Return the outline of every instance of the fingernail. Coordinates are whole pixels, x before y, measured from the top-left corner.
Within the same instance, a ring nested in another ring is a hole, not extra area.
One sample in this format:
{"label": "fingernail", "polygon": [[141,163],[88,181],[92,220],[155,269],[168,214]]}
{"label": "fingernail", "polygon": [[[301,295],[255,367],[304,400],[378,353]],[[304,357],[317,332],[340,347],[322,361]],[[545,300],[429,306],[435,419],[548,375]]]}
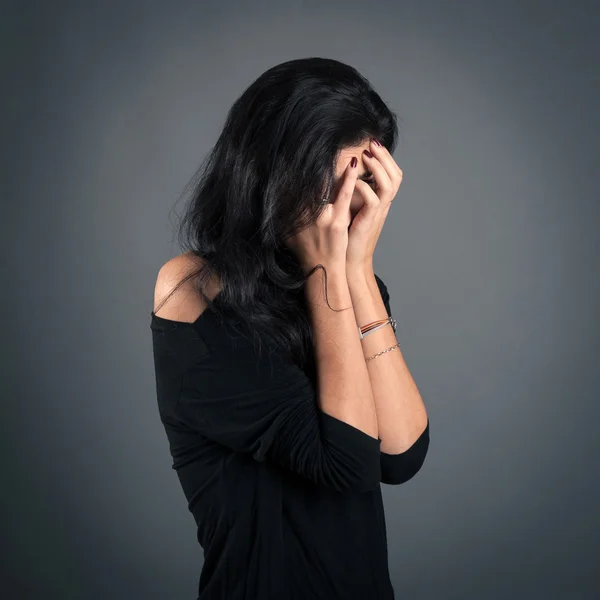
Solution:
{"label": "fingernail", "polygon": [[353,168],[357,166],[357,159],[354,155],[351,160],[351,167]]}
{"label": "fingernail", "polygon": [[373,138],[373,141],[376,145],[381,147],[383,145],[375,138]]}
{"label": "fingernail", "polygon": [[363,151],[366,156],[370,158],[373,158],[373,156],[371,152],[365,149],[364,151]]}

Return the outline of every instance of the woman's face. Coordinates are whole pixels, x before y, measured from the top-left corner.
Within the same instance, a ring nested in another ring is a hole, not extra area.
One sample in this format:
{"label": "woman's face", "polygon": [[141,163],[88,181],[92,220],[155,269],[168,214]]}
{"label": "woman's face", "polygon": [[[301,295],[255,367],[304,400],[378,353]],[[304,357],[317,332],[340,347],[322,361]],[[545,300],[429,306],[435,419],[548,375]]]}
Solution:
{"label": "woman's face", "polygon": [[[369,182],[374,180],[373,176],[366,166],[363,162],[363,150],[369,149],[369,138],[361,145],[342,149],[339,153],[334,180],[333,191],[330,196],[330,202],[334,202],[341,186],[343,175],[350,160],[355,156],[358,161],[357,167],[358,171],[358,178]],[[364,200],[359,191],[355,189],[352,197],[350,206],[351,218],[353,219],[356,214],[363,206]],[[372,188],[376,183],[372,183]]]}

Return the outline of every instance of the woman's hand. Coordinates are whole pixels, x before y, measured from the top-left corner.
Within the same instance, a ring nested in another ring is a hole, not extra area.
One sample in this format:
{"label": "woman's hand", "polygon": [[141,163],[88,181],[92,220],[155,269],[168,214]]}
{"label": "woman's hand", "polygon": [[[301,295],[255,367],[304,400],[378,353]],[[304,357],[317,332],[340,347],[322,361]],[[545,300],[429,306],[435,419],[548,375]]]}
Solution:
{"label": "woman's hand", "polygon": [[351,217],[350,206],[357,179],[357,158],[354,156],[346,167],[341,186],[334,202],[327,204],[316,221],[301,231],[295,233],[284,240],[285,245],[295,254],[305,274],[314,269],[316,265],[321,264],[326,268],[330,267],[339,268],[343,273],[347,250],[349,228]]}
{"label": "woman's hand", "polygon": [[375,179],[377,186],[375,191],[368,183],[361,180],[356,180],[355,187],[361,194],[364,199],[364,205],[355,216],[348,231],[348,243],[346,253],[346,272],[355,272],[372,267],[374,250],[392,202],[397,193],[402,181],[403,173],[386,148],[376,144],[372,139],[369,147],[373,157],[364,154],[363,159],[365,166],[369,168]]}

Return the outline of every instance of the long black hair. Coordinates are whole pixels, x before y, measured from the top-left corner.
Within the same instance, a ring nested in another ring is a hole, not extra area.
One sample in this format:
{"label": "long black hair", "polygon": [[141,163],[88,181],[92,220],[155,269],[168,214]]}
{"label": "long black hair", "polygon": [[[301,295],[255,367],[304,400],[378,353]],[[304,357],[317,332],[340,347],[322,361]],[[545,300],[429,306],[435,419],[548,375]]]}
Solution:
{"label": "long black hair", "polygon": [[[287,61],[268,69],[249,86],[229,110],[221,135],[186,188],[192,192],[178,231],[179,242],[183,250],[199,259],[200,267],[187,275],[179,285],[191,278],[211,310],[245,336],[249,336],[260,349],[265,341],[274,349],[314,375],[314,362],[311,329],[304,298],[303,285],[314,269],[306,276],[282,240],[315,221],[323,209],[320,199],[331,192],[337,156],[342,148],[359,145],[374,136],[392,153],[398,136],[397,118],[367,81],[355,68],[333,59],[311,57]],[[212,302],[203,292],[204,285],[216,272],[222,288]]]}

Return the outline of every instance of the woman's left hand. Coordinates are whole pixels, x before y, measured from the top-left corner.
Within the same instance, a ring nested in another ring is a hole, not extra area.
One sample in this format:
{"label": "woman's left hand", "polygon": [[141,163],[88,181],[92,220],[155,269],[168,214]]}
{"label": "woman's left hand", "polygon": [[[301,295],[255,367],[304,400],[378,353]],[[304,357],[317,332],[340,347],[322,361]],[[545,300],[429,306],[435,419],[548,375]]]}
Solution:
{"label": "woman's left hand", "polygon": [[375,191],[368,183],[357,179],[355,187],[361,194],[364,199],[364,204],[354,218],[348,232],[348,243],[346,255],[346,271],[359,271],[363,269],[372,267],[374,250],[392,202],[397,193],[402,181],[403,173],[388,151],[383,145],[379,147],[372,139],[369,148],[373,156],[363,155],[364,164],[372,173],[376,181],[377,187]]}

